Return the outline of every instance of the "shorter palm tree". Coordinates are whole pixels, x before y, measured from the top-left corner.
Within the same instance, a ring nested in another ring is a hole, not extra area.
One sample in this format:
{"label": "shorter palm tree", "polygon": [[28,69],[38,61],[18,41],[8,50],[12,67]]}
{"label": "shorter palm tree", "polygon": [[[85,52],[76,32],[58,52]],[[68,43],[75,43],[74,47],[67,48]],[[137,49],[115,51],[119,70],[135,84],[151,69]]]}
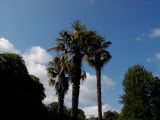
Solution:
{"label": "shorter palm tree", "polygon": [[92,42],[88,50],[86,51],[87,53],[85,57],[85,58],[88,62],[90,65],[90,66],[94,67],[96,71],[97,85],[97,95],[98,111],[98,116],[99,120],[102,120],[102,110],[101,93],[101,69],[104,65],[106,63],[111,59],[111,55],[110,54],[107,50],[108,46],[109,47],[111,43],[110,41],[107,41],[102,37],[96,34],[98,33],[94,32],[91,32],[92,37],[92,39],[93,37]]}
{"label": "shorter palm tree", "polygon": [[58,107],[59,119],[62,120],[63,120],[64,106],[64,98],[66,93],[67,93],[69,86],[69,72],[70,64],[69,66],[70,62],[68,60],[67,56],[64,54],[59,57],[56,57],[53,61],[49,62],[48,74],[50,78],[50,85],[54,85],[55,87],[56,93],[58,97]]}

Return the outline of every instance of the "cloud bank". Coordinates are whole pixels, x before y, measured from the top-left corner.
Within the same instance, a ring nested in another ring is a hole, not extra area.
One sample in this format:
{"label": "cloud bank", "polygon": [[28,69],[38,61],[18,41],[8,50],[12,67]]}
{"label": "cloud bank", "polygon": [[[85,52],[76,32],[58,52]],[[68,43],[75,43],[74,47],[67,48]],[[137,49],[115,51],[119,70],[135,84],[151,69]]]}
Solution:
{"label": "cloud bank", "polygon": [[0,38],[0,53],[5,52],[6,52],[18,53],[18,49],[17,51],[12,43],[10,43],[10,41],[4,38]]}

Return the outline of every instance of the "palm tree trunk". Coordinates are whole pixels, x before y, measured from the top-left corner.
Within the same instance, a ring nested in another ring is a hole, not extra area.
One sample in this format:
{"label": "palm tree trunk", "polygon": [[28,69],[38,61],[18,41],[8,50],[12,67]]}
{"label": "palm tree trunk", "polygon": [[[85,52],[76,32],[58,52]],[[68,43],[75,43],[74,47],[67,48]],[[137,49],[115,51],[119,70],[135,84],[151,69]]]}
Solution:
{"label": "palm tree trunk", "polygon": [[78,82],[73,83],[72,90],[73,88],[72,93],[72,120],[78,120],[78,110],[79,96],[80,82],[81,81],[76,81]]}
{"label": "palm tree trunk", "polygon": [[100,67],[96,67],[96,71],[97,85],[97,96],[98,110],[98,116],[99,120],[102,120],[102,108],[101,95],[101,68]]}
{"label": "palm tree trunk", "polygon": [[62,94],[58,96],[58,105],[59,103],[58,108],[59,120],[63,120],[64,112],[64,94]]}
{"label": "palm tree trunk", "polygon": [[71,112],[72,116],[72,120],[78,120],[78,108],[79,98],[80,86],[81,72],[81,55],[79,54],[77,55],[75,55],[73,59],[73,66],[74,68],[72,72],[72,84],[73,82],[72,89],[72,114]]}

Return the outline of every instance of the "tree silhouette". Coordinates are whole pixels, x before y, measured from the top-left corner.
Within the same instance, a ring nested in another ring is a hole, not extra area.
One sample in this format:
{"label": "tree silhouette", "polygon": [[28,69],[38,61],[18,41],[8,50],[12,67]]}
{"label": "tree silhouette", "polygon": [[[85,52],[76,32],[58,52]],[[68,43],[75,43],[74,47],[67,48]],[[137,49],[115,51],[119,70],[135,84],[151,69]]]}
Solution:
{"label": "tree silhouette", "polygon": [[25,118],[30,119],[35,119],[39,117],[40,117],[41,120],[46,119],[47,119],[47,110],[43,104],[42,101],[45,97],[43,85],[39,82],[39,79],[34,76],[29,75],[23,60],[19,55],[10,53],[2,53],[4,54],[0,54],[0,73],[1,83],[0,88],[3,98],[2,100],[1,98],[1,108],[0,108],[2,112],[1,117],[7,119],[8,119],[9,115],[12,114],[12,119],[16,119],[20,120]]}

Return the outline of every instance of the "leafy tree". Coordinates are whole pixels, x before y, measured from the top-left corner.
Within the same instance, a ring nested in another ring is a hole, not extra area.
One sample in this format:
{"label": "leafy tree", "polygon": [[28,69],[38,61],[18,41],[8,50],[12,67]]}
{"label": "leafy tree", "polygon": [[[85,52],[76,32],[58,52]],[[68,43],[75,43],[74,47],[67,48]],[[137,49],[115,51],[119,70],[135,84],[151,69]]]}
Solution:
{"label": "leafy tree", "polygon": [[[57,120],[59,115],[57,111],[58,110],[58,106],[59,106],[57,102],[54,102],[52,103],[47,106],[48,108],[50,119],[48,120],[54,120],[52,119],[56,120],[55,119]],[[71,120],[71,109],[67,108],[64,104],[64,115],[63,113],[65,120]],[[85,120],[85,115],[83,110],[79,109],[78,110],[78,120]]]}
{"label": "leafy tree", "polygon": [[103,117],[104,120],[118,120],[119,114],[115,111],[106,111],[108,112],[104,112]]}
{"label": "leafy tree", "polygon": [[92,115],[86,120],[98,120],[98,117],[96,117],[93,115]]}
{"label": "leafy tree", "polygon": [[53,103],[47,105],[49,116],[49,120],[58,120],[59,113],[58,112],[58,103],[57,102],[53,102]]}
{"label": "leafy tree", "polygon": [[153,115],[153,119],[155,120],[159,120],[160,118],[160,78],[156,77],[155,77],[152,84],[151,83],[150,90],[150,95],[151,93],[150,102],[151,108]]}
{"label": "leafy tree", "polygon": [[89,48],[85,57],[91,66],[95,68],[96,72],[97,84],[97,96],[98,110],[98,114],[99,120],[102,120],[102,110],[101,93],[101,70],[104,65],[105,64],[111,59],[111,55],[110,54],[107,50],[111,43],[110,41],[107,41],[102,37],[95,32],[92,32],[93,40],[90,47]]}
{"label": "leafy tree", "polygon": [[78,109],[78,120],[85,120],[85,116],[86,118],[84,111],[82,109]]}
{"label": "leafy tree", "polygon": [[[59,106],[57,102],[54,102],[48,105],[47,106],[49,114],[49,120],[58,120],[59,119],[59,115],[60,115],[58,112]],[[64,116],[65,120],[71,120],[71,113],[70,109],[68,109],[64,104],[63,108],[64,108],[63,118]]]}
{"label": "leafy tree", "polygon": [[132,66],[134,67],[130,67],[125,75],[123,83],[124,89],[124,93],[121,97],[122,101],[121,101],[124,105],[123,109],[122,110],[122,119],[127,120],[158,120],[158,114],[157,114],[159,110],[158,106],[160,102],[159,101],[160,92],[159,85],[156,83],[159,83],[159,79],[154,77],[151,72],[147,71],[143,66],[137,65]]}
{"label": "leafy tree", "polygon": [[[63,115],[64,117],[63,113],[64,101],[64,97],[68,90],[69,86],[69,77],[67,75],[69,71],[69,65],[70,67],[69,62],[66,55],[61,55],[63,56],[57,57],[52,61],[49,62],[49,66],[48,71],[49,76],[51,77],[50,82],[51,85],[55,85],[56,94],[58,95],[58,106],[59,104],[58,110],[59,116],[60,118],[58,119],[63,120]],[[57,77],[57,80],[54,79]]]}
{"label": "leafy tree", "polygon": [[1,83],[0,87],[1,95],[4,98],[0,100],[2,114],[1,112],[1,117],[7,119],[12,113],[12,119],[16,119],[20,120],[24,117],[28,119],[35,119],[39,117],[40,117],[40,120],[47,119],[47,110],[45,106],[43,105],[42,101],[45,97],[43,85],[39,82],[39,79],[34,76],[29,75],[23,60],[19,55],[10,53],[2,53],[4,54],[0,54],[0,73]]}

